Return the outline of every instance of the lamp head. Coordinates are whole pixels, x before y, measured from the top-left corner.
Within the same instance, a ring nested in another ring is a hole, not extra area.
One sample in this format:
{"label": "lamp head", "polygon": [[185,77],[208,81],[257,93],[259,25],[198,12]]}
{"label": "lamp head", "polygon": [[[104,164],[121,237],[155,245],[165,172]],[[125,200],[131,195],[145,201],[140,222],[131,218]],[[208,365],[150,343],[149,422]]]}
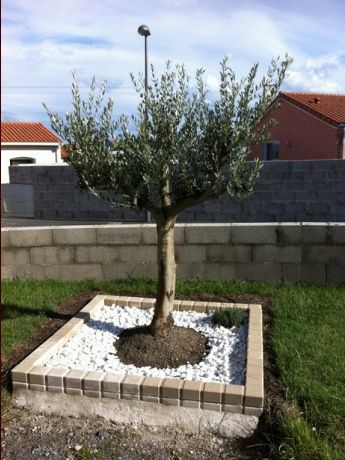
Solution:
{"label": "lamp head", "polygon": [[151,35],[151,33],[149,27],[146,25],[141,25],[138,29],[138,33],[142,36],[148,37],[147,36]]}

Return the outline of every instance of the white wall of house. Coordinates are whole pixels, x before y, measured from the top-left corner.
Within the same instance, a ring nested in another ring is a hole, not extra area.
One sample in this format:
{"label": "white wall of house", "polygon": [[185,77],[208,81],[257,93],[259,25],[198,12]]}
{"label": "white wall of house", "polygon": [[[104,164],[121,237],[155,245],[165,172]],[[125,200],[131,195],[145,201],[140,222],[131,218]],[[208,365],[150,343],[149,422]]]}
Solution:
{"label": "white wall of house", "polygon": [[35,160],[34,164],[41,165],[50,165],[64,162],[61,158],[61,146],[57,143],[54,144],[50,143],[31,144],[27,143],[23,144],[17,143],[1,143],[1,183],[4,184],[9,183],[9,172],[10,160],[18,158],[30,158]]}

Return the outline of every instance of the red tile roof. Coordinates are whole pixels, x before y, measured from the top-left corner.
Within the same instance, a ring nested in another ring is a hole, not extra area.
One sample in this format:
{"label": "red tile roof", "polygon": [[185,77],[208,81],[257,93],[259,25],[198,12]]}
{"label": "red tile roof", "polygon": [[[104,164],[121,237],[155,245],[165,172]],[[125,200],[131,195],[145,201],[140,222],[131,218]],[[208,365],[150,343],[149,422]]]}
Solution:
{"label": "red tile roof", "polygon": [[5,121],[1,123],[1,142],[38,143],[59,143],[62,141],[42,124],[38,122],[13,122]]}
{"label": "red tile roof", "polygon": [[278,97],[286,100],[293,104],[298,106],[318,117],[331,124],[336,125],[345,123],[345,95],[339,94],[306,93],[285,92],[281,92]]}

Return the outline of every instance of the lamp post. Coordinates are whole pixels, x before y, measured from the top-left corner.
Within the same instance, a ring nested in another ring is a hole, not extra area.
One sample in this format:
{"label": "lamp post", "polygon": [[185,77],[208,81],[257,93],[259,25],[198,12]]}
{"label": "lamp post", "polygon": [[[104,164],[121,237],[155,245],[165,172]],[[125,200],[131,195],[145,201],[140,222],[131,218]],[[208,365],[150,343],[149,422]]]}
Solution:
{"label": "lamp post", "polygon": [[[148,82],[148,68],[147,47],[147,37],[151,35],[150,28],[146,25],[143,25],[139,26],[138,31],[139,35],[144,36],[145,40],[145,78],[144,82],[145,86],[145,117],[147,123],[148,114],[147,111],[147,104]],[[147,211],[146,216],[146,220],[147,222],[151,222],[151,216],[149,211]]]}

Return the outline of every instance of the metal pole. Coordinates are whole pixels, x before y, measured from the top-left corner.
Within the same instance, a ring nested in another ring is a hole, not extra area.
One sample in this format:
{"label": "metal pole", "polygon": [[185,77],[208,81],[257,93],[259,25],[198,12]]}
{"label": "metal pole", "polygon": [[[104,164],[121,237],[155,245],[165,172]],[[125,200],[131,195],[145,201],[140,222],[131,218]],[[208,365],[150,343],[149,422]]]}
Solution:
{"label": "metal pole", "polygon": [[[147,96],[148,98],[148,66],[147,47],[147,36],[145,35],[145,83],[145,115],[146,125],[148,121]],[[150,223],[151,221],[151,215],[149,211],[147,211],[146,214],[146,222]]]}

